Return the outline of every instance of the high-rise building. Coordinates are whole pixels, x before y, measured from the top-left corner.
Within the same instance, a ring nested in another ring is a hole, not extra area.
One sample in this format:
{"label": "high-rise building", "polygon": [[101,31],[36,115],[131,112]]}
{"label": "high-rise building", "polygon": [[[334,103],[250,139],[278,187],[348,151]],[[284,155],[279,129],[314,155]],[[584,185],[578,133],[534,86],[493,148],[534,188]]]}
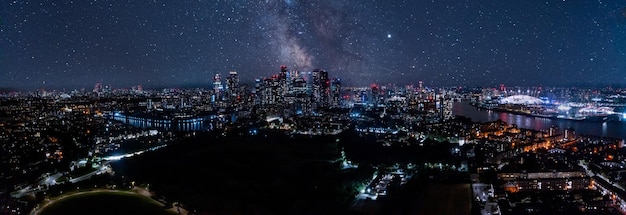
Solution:
{"label": "high-rise building", "polygon": [[281,95],[282,96],[284,97],[288,90],[288,85],[287,87],[288,81],[287,82],[288,71],[286,65],[281,65],[280,72],[278,78],[279,83],[280,87]]}
{"label": "high-rise building", "polygon": [[211,101],[214,102],[222,101],[223,95],[223,86],[221,82],[221,75],[216,73],[213,79],[213,87],[214,91],[212,96]]}
{"label": "high-rise building", "polygon": [[289,103],[290,113],[294,113],[297,115],[309,115],[311,112],[311,98],[308,92],[308,87],[306,81],[303,77],[297,75],[292,80],[292,87],[290,91],[289,96],[293,102]]}
{"label": "high-rise building", "polygon": [[217,94],[221,94],[221,93],[223,90],[223,88],[221,80],[221,75],[216,73],[213,79],[213,84],[214,92]]}
{"label": "high-rise building", "polygon": [[226,81],[227,94],[226,96],[228,100],[231,104],[234,104],[238,99],[240,95],[239,88],[239,79],[238,75],[236,71],[230,71]]}
{"label": "high-rise building", "polygon": [[229,72],[229,76],[227,79],[227,89],[230,91],[228,92],[232,94],[236,93],[237,89],[239,86],[239,79],[238,75],[236,71],[231,71]]}
{"label": "high-rise building", "polygon": [[260,106],[263,98],[264,83],[262,79],[258,78],[256,79],[255,79],[254,98],[254,105],[256,106]]}
{"label": "high-rise building", "polygon": [[320,79],[321,83],[320,84],[321,88],[320,90],[321,94],[320,103],[322,108],[329,108],[330,96],[331,94],[330,89],[330,85],[331,85],[329,76],[327,71],[322,70],[320,75]]}
{"label": "high-rise building", "polygon": [[327,71],[317,69],[312,72],[312,95],[314,103],[315,108],[328,108],[330,100],[330,80]]}
{"label": "high-rise building", "polygon": [[382,104],[382,102],[381,102],[384,95],[384,89],[380,86],[376,84],[371,84],[370,87],[371,96],[369,97],[370,99],[369,103],[373,104],[375,106],[379,106],[377,105]]}
{"label": "high-rise building", "polygon": [[270,78],[263,79],[263,86],[261,94],[261,104],[262,108],[266,109],[268,113],[272,114],[276,114],[282,112],[282,108],[284,96],[283,95],[281,83],[279,76],[275,75]]}
{"label": "high-rise building", "polygon": [[331,95],[332,93],[330,105],[333,107],[340,107],[341,105],[342,96],[341,93],[341,79],[338,78],[332,79],[331,84]]}

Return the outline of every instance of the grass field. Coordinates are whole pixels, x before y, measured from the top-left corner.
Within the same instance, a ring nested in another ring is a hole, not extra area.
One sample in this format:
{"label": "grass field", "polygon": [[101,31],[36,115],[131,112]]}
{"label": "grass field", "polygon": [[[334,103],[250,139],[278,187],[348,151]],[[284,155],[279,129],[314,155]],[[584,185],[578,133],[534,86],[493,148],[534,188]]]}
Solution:
{"label": "grass field", "polygon": [[125,192],[101,191],[97,192],[77,193],[57,200],[41,209],[40,215],[82,215],[86,214],[97,215],[107,215],[111,214],[122,215],[141,214],[164,215],[172,215],[173,213],[167,210],[156,201],[142,195]]}

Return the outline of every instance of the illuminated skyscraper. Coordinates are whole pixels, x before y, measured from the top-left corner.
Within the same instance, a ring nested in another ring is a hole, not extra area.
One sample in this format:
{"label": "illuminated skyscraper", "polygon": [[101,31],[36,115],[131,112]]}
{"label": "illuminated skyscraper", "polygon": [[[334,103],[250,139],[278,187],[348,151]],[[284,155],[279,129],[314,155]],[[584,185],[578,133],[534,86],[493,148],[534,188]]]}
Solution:
{"label": "illuminated skyscraper", "polygon": [[311,112],[311,99],[306,81],[304,77],[296,75],[292,80],[291,89],[289,95],[292,102],[289,103],[290,107],[290,113],[294,113],[297,115],[309,115]]}
{"label": "illuminated skyscraper", "polygon": [[320,104],[322,108],[328,108],[329,106],[331,92],[330,91],[330,79],[327,71],[322,70],[320,74],[320,87],[321,87],[320,91],[321,93]]}
{"label": "illuminated skyscraper", "polygon": [[333,107],[340,107],[341,105],[341,101],[342,97],[341,92],[341,79],[337,78],[336,78],[332,80],[331,85],[331,100],[330,105]]}
{"label": "illuminated skyscraper", "polygon": [[239,80],[238,73],[235,71],[231,71],[229,72],[229,76],[227,79],[227,88],[232,91],[235,89],[239,87]]}
{"label": "illuminated skyscraper", "polygon": [[216,73],[213,79],[214,97],[212,100],[216,101],[220,101],[222,100],[223,92],[223,86],[221,82],[221,75]]}
{"label": "illuminated skyscraper", "polygon": [[284,93],[282,90],[281,82],[279,76],[276,75],[270,78],[265,78],[263,81],[263,87],[261,95],[262,99],[261,100],[261,106],[270,114],[277,114],[282,113],[282,109],[284,97]]}
{"label": "illuminated skyscraper", "polygon": [[264,84],[262,79],[258,78],[255,79],[254,96],[254,105],[256,106],[260,106],[262,102],[263,96]]}
{"label": "illuminated skyscraper", "polygon": [[317,69],[312,72],[312,95],[315,107],[318,108],[328,108],[330,100],[330,80],[327,71]]}
{"label": "illuminated skyscraper", "polygon": [[279,84],[280,86],[281,96],[284,97],[288,90],[287,81],[288,71],[286,65],[281,65],[280,72],[278,78]]}
{"label": "illuminated skyscraper", "polygon": [[224,89],[223,88],[221,81],[221,75],[216,73],[213,79],[213,85],[215,93],[219,93],[220,92]]}
{"label": "illuminated skyscraper", "polygon": [[239,88],[239,79],[238,75],[236,71],[229,71],[229,76],[226,81],[227,93],[227,95],[228,99],[231,103],[236,101],[240,95]]}

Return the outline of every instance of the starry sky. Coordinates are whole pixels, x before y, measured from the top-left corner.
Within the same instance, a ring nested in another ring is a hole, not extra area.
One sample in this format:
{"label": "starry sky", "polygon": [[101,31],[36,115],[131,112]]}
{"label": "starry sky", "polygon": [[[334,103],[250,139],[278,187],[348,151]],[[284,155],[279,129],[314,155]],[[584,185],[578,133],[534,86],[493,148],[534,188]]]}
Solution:
{"label": "starry sky", "polygon": [[280,65],[287,65],[290,70],[309,71],[318,68],[328,71],[331,77],[341,78],[345,85],[359,86],[374,83],[412,84],[421,81],[432,86],[495,86],[499,84],[529,86],[626,85],[626,0],[559,0],[537,1],[503,0],[288,0],[161,0],[146,1],[102,0],[69,0],[59,1],[7,0],[0,3],[0,88],[91,88],[97,81],[120,89],[140,84],[146,87],[180,87],[191,86],[210,87],[212,76],[217,73],[227,75],[229,71],[237,71],[244,82],[278,73]]}

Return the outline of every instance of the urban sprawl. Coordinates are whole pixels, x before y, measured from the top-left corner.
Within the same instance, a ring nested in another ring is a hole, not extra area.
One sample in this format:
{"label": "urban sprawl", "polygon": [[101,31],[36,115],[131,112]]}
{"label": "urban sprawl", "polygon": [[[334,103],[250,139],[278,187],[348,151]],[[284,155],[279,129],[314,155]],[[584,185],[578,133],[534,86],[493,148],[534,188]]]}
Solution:
{"label": "urban sprawl", "polygon": [[[626,214],[626,186],[623,179],[626,175],[626,155],[624,140],[580,134],[572,129],[553,126],[545,130],[528,130],[500,120],[489,122],[476,122],[469,118],[455,115],[452,110],[454,103],[468,103],[479,109],[498,111],[563,120],[624,121],[622,109],[626,103],[626,90],[607,88],[598,89],[533,87],[529,88],[500,86],[487,88],[447,87],[427,87],[420,81],[413,85],[402,86],[373,84],[365,87],[347,87],[323,69],[306,72],[291,71],[283,65],[278,74],[247,84],[241,84],[237,72],[231,71],[226,76],[214,75],[212,87],[197,89],[144,89],[140,86],[116,89],[98,82],[92,90],[15,92],[0,93],[0,214],[28,214],[43,200],[37,197],[51,192],[57,187],[76,190],[86,181],[115,172],[109,163],[165,148],[181,139],[206,131],[225,136],[256,136],[268,131],[283,133],[285,137],[302,136],[332,136],[347,132],[373,139],[383,147],[422,147],[433,142],[445,145],[452,159],[436,162],[384,164],[376,167],[377,171],[354,190],[355,207],[381,200],[394,193],[388,192],[393,186],[401,188],[415,175],[426,173],[430,179],[445,181],[452,176],[471,186],[471,203],[482,214],[515,214],[551,210],[555,213],[575,212],[593,214]],[[337,162],[345,168],[358,168],[359,163],[342,154]],[[129,185],[108,182],[103,186],[112,189]]]}

